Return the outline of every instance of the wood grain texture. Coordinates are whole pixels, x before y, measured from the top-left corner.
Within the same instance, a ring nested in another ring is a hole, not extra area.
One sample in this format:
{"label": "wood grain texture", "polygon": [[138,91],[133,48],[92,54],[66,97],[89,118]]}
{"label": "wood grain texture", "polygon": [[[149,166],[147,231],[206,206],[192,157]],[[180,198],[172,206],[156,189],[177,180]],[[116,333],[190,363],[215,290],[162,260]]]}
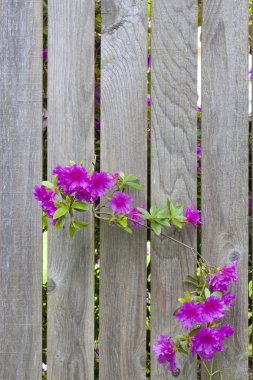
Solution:
{"label": "wood grain texture", "polygon": [[[78,162],[82,160],[89,167],[93,159],[94,133],[94,0],[50,0],[49,5],[49,35],[48,112],[49,118],[48,139],[49,173],[50,178],[52,169],[58,164],[67,165],[70,159]],[[48,303],[48,380],[94,380],[94,280],[93,271],[94,267],[93,226],[91,216],[87,217],[91,227],[79,232],[70,240],[67,229],[62,231],[53,231],[50,227],[48,249],[49,258]]]}
{"label": "wood grain texture", "polygon": [[225,352],[217,356],[216,367],[224,371],[223,378],[236,380],[241,379],[248,379],[247,368],[247,350],[248,346],[247,325],[247,282],[248,274],[247,270],[248,260],[248,76],[248,27],[247,23],[248,11],[248,4],[247,0],[212,1],[204,0],[203,4],[202,57],[202,103],[203,109],[202,134],[202,214],[204,222],[202,231],[202,251],[205,258],[215,265],[230,264],[234,259],[239,259],[239,281],[236,287],[236,291],[238,295],[230,321],[235,328],[235,337],[227,343]]}
{"label": "wood grain texture", "polygon": [[17,380],[26,380],[41,379],[41,298],[42,276],[42,237],[41,210],[33,198],[33,186],[41,180],[42,174],[42,144],[41,140],[42,124],[42,1],[28,0],[18,1],[0,1],[0,41],[1,59],[0,82],[0,156],[1,160],[0,201],[0,379]]}
{"label": "wood grain texture", "polygon": [[[151,46],[152,62],[151,75],[152,79],[151,92],[151,115],[152,119],[151,138],[151,203],[160,206],[164,205],[168,196],[174,203],[191,204],[196,205],[196,127],[197,123],[196,114],[197,90],[197,2],[193,0],[182,1],[177,0],[152,2],[151,33]],[[181,331],[181,326],[173,316],[173,311],[179,306],[177,299],[183,295],[185,290],[182,283],[188,273],[193,273],[195,264],[190,252],[180,246],[153,236],[151,243],[152,295],[151,318],[151,347],[156,341],[158,335],[174,335]],[[196,370],[194,360],[179,355],[177,360],[180,371],[179,379],[196,379]],[[152,380],[170,379],[175,378],[165,368],[157,364],[154,354],[152,352],[151,371]],[[194,247],[196,243],[196,232],[191,226],[187,226],[183,232],[171,232],[173,236]]]}
{"label": "wood grain texture", "polygon": [[[102,62],[101,81],[102,95],[101,99],[102,113],[101,145],[102,163],[102,169],[111,171],[120,170],[137,175],[144,189],[141,193],[131,192],[135,199],[135,205],[145,205],[146,199],[147,154],[146,149],[146,132],[147,128],[146,113],[147,53],[147,5],[145,0],[103,0],[102,5],[103,30],[102,35]],[[100,380],[138,380],[146,378],[146,354],[145,349],[146,333],[145,329],[146,305],[146,231],[135,231],[133,238],[124,231],[102,224],[101,233],[100,331]]]}

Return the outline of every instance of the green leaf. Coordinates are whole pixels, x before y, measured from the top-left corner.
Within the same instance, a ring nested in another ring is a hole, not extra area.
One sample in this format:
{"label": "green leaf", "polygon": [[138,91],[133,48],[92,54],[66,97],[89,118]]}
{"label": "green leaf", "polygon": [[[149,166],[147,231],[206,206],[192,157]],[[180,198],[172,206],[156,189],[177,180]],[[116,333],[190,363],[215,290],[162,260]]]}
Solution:
{"label": "green leaf", "polygon": [[69,162],[71,166],[75,165],[76,163],[74,161],[70,160]]}
{"label": "green leaf", "polygon": [[194,329],[190,331],[189,336],[190,337],[194,336],[195,335],[200,331],[201,327],[196,327],[198,328],[194,328]]}
{"label": "green leaf", "polygon": [[187,291],[186,290],[185,297],[186,301],[189,302],[192,300],[191,297],[190,293]]}
{"label": "green leaf", "polygon": [[147,210],[143,208],[140,207],[136,208],[140,211],[141,211],[142,214],[140,215],[143,219],[148,220],[152,217],[151,216]]}
{"label": "green leaf", "polygon": [[183,225],[182,223],[177,220],[177,219],[173,218],[174,219],[171,219],[172,226],[173,225],[179,229],[182,229]]}
{"label": "green leaf", "polygon": [[222,298],[222,293],[217,291],[215,292],[214,292],[210,295],[220,298]]}
{"label": "green leaf", "polygon": [[156,218],[157,223],[158,223],[164,227],[170,227],[170,223],[169,223],[168,219],[159,219],[157,220]]}
{"label": "green leaf", "polygon": [[162,226],[158,223],[155,221],[151,221],[151,228],[154,232],[155,234],[159,236],[161,233]]}
{"label": "green leaf", "polygon": [[124,219],[119,220],[119,224],[124,228],[128,226],[128,223],[127,218],[122,218]]}
{"label": "green leaf", "polygon": [[70,223],[69,229],[69,233],[71,238],[73,237],[76,231],[76,229],[73,223]]}
{"label": "green leaf", "polygon": [[59,202],[55,200],[54,203],[57,208],[59,208],[63,206],[64,205],[66,205],[64,203],[60,202]]}
{"label": "green leaf", "polygon": [[53,175],[53,183],[56,188],[57,185],[58,177],[55,173],[55,175]]}
{"label": "green leaf", "polygon": [[67,196],[66,199],[66,203],[68,207],[70,207],[72,202],[73,198],[69,196]]}
{"label": "green leaf", "polygon": [[188,355],[189,352],[185,349],[181,346],[183,345],[181,345],[178,347],[178,351],[183,354]]}
{"label": "green leaf", "polygon": [[60,218],[59,219],[56,223],[54,227],[56,228],[54,229],[60,229],[64,226],[65,222],[65,216],[64,216]]}
{"label": "green leaf", "polygon": [[150,215],[152,216],[156,216],[157,210],[156,206],[155,205],[151,205],[150,211]]}
{"label": "green leaf", "polygon": [[89,225],[90,224],[82,221],[76,221],[75,219],[74,224],[75,225],[77,225],[79,227],[88,227]]}
{"label": "green leaf", "polygon": [[138,190],[142,190],[142,187],[139,183],[135,182],[127,182],[126,184],[130,187],[134,188]]}
{"label": "green leaf", "polygon": [[133,175],[129,175],[125,178],[125,182],[130,182],[128,181],[132,182],[138,180],[138,177]]}
{"label": "green leaf", "polygon": [[67,206],[65,205],[63,205],[59,208],[58,208],[54,214],[53,218],[54,220],[59,218],[65,215],[69,210]]}
{"label": "green leaf", "polygon": [[42,186],[43,186],[48,189],[53,190],[54,188],[54,186],[51,182],[47,181],[43,181],[41,182]]}
{"label": "green leaf", "polygon": [[178,301],[181,303],[185,303],[187,301],[183,298],[178,298]]}
{"label": "green leaf", "polygon": [[206,298],[209,298],[211,294],[209,289],[207,288],[205,288],[204,293]]}
{"label": "green leaf", "polygon": [[72,208],[78,211],[83,212],[84,212],[89,210],[89,205],[87,203],[83,202],[74,202],[72,206]]}
{"label": "green leaf", "polygon": [[194,286],[198,286],[199,284],[198,279],[195,277],[191,277],[193,276],[188,275],[185,281],[184,282],[184,283],[193,285]]}

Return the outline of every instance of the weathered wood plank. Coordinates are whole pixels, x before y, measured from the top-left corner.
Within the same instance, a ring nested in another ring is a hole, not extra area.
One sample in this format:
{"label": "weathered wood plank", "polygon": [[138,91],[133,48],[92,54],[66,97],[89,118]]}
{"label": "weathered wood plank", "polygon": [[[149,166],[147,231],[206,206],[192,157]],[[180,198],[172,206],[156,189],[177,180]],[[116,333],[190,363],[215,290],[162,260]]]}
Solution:
{"label": "weathered wood plank", "polygon": [[[93,158],[94,134],[94,0],[55,0],[49,2],[49,40],[48,107],[49,123],[48,138],[49,176],[54,167],[58,164],[68,164],[70,159],[77,162],[82,161],[89,166]],[[79,232],[73,239],[69,238],[67,229],[57,232],[50,229],[48,249],[49,259],[49,267],[48,324],[48,376],[50,380],[92,380],[94,375],[94,278],[93,274],[94,262],[93,231],[93,223],[90,216],[91,226],[83,232]]]}
{"label": "weathered wood plank", "polygon": [[239,273],[240,279],[237,286],[237,300],[230,320],[236,331],[234,339],[227,344],[227,348],[224,353],[217,355],[216,367],[224,371],[223,379],[248,379],[247,368],[247,350],[248,346],[247,327],[247,297],[248,229],[248,80],[247,76],[248,70],[248,4],[247,0],[213,1],[203,0],[202,41],[202,103],[203,107],[202,134],[202,214],[204,219],[202,234],[202,251],[205,258],[215,264],[221,265],[231,263],[234,259],[239,259]]}
{"label": "weathered wood plank", "polygon": [[[152,62],[151,75],[152,79],[151,92],[151,115],[152,119],[151,136],[151,202],[160,206],[165,203],[168,196],[174,203],[191,204],[196,205],[196,138],[197,66],[197,2],[193,0],[182,1],[176,0],[169,1],[164,0],[152,2],[151,31],[151,42]],[[194,267],[194,260],[189,252],[180,246],[170,242],[153,237],[151,244],[152,293],[151,324],[152,345],[156,342],[157,336],[162,334],[169,335],[174,335],[181,330],[181,326],[172,315],[174,310],[178,307],[178,299],[185,290],[182,283],[188,273],[193,273]],[[196,379],[196,372],[194,360],[182,358],[178,354],[178,366],[181,372],[177,379]],[[172,379],[173,377],[166,369],[157,364],[152,352],[151,371],[151,380]],[[173,236],[194,247],[196,243],[196,233],[191,226],[186,226],[184,233],[177,233]]]}
{"label": "weathered wood plank", "polygon": [[[137,205],[146,204],[146,163],[147,159],[146,144],[146,116],[147,48],[147,5],[145,1],[137,0],[103,0],[102,5],[103,26],[102,39],[102,64],[101,79],[102,95],[101,99],[102,111],[102,139],[101,143],[102,165],[103,170],[122,170],[126,173],[132,173],[138,176],[144,188],[142,193],[133,192]],[[100,380],[114,380],[145,379],[146,365],[145,340],[146,292],[146,232],[138,230],[132,237],[125,232],[102,224],[101,229],[101,273],[100,296],[101,305],[100,318]]]}
{"label": "weathered wood plank", "polygon": [[42,127],[42,1],[38,0],[0,1],[0,41],[1,59],[0,82],[1,93],[0,98],[0,146],[1,170],[0,193],[0,345],[0,379],[23,380],[41,379],[41,297],[42,275],[42,236],[41,211],[33,198],[33,186],[41,180],[42,174],[42,145],[41,141]]}

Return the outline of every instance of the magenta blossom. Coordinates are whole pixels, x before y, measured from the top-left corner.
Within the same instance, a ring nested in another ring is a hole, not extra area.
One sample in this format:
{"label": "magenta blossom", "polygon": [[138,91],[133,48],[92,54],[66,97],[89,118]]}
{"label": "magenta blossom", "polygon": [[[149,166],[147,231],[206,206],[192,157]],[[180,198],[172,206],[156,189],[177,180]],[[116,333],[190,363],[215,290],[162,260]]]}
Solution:
{"label": "magenta blossom", "polygon": [[145,220],[139,215],[142,215],[141,211],[138,210],[138,208],[132,208],[128,215],[129,218],[134,220],[130,221],[133,226],[138,228],[139,227],[142,225],[145,225]]}
{"label": "magenta blossom", "polygon": [[189,301],[191,302],[185,302],[181,308],[179,310],[176,315],[176,319],[182,323],[183,327],[187,330],[191,329],[195,324],[201,324],[202,322],[201,306],[193,301]]}
{"label": "magenta blossom", "polygon": [[185,215],[187,222],[191,224],[196,228],[198,224],[201,225],[200,212],[199,210],[195,210],[192,205],[188,205],[186,208],[185,212],[184,216]]}
{"label": "magenta blossom", "polygon": [[225,266],[221,268],[219,272],[214,274],[210,275],[208,279],[209,284],[212,291],[218,291],[223,293],[227,291],[232,281],[235,283],[237,282],[238,276],[236,269],[238,262],[236,259],[230,267]]}
{"label": "magenta blossom", "polygon": [[210,296],[205,302],[198,304],[200,305],[203,323],[211,323],[218,319],[222,318],[225,314],[224,303],[223,299],[214,296]]}
{"label": "magenta blossom", "polygon": [[202,327],[198,333],[191,339],[190,348],[193,355],[199,355],[202,361],[206,359],[208,360],[212,360],[216,351],[220,352],[223,351],[222,343],[224,339],[230,337],[234,332],[233,328],[229,324],[219,329]]}
{"label": "magenta blossom", "polygon": [[56,174],[58,178],[57,185],[62,188],[66,194],[70,195],[79,190],[80,190],[80,188],[84,189],[88,187],[89,185],[89,177],[88,173],[84,167],[79,165],[75,165],[64,167],[58,166],[53,170],[53,174]]}
{"label": "magenta blossom", "polygon": [[91,197],[95,200],[98,198],[106,195],[106,190],[110,188],[111,182],[111,180],[107,173],[103,172],[100,173],[94,172],[90,180],[90,187]]}
{"label": "magenta blossom", "polygon": [[110,180],[111,180],[111,184],[110,188],[113,189],[117,183],[119,178],[119,171],[117,171],[113,174],[109,174]]}
{"label": "magenta blossom", "polygon": [[54,199],[56,194],[56,192],[52,190],[49,190],[42,186],[35,186],[34,189],[34,196],[36,200],[41,202],[41,208],[46,212],[48,217],[51,218],[53,218],[53,216],[57,208],[56,207],[54,203]]}
{"label": "magenta blossom", "polygon": [[197,159],[200,159],[202,154],[202,152],[201,148],[200,143],[197,143]]}
{"label": "magenta blossom", "polygon": [[227,308],[231,308],[233,305],[234,301],[236,298],[236,294],[232,294],[228,293],[224,295],[223,294],[222,299],[224,303]]}
{"label": "magenta blossom", "polygon": [[153,345],[153,352],[155,353],[158,363],[164,365],[170,372],[176,371],[177,367],[175,359],[176,359],[176,352],[173,345],[171,338],[171,337],[164,336],[160,335],[159,337],[158,335],[157,345]]}
{"label": "magenta blossom", "polygon": [[147,63],[149,69],[151,66],[151,56],[152,55],[148,54]]}
{"label": "magenta blossom", "polygon": [[149,108],[151,105],[151,99],[149,95],[147,98],[147,104]]}
{"label": "magenta blossom", "polygon": [[44,48],[43,51],[43,60],[47,60],[48,58],[48,53],[47,48]]}
{"label": "magenta blossom", "polygon": [[130,204],[132,200],[132,197],[129,195],[122,192],[116,192],[113,197],[110,201],[109,203],[115,215],[121,214],[121,213],[125,214],[129,214],[130,210]]}

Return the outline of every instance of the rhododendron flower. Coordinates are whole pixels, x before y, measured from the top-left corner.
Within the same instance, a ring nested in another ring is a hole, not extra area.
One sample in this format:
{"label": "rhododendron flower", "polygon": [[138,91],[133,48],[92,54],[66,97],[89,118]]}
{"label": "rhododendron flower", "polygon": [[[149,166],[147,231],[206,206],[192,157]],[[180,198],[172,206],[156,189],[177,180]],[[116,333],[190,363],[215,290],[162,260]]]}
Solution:
{"label": "rhododendron flower", "polygon": [[151,99],[149,95],[147,98],[147,104],[150,108],[151,104]]}
{"label": "rhododendron flower", "polygon": [[81,188],[86,189],[89,185],[89,177],[88,173],[84,167],[75,164],[75,165],[64,167],[58,166],[53,170],[53,174],[56,174],[58,178],[57,185],[62,188],[66,194],[70,195],[77,191]]}
{"label": "rhododendron flower", "polygon": [[113,197],[110,201],[109,203],[115,215],[117,215],[121,213],[125,214],[129,214],[130,210],[130,204],[132,200],[132,197],[129,195],[122,192],[116,192]]}
{"label": "rhododendron flower", "polygon": [[195,210],[192,205],[188,205],[186,208],[184,216],[186,217],[188,223],[190,223],[195,227],[197,227],[198,223],[199,225],[202,224],[201,221],[200,216],[200,212],[199,210]]}
{"label": "rhododendron flower", "polygon": [[210,328],[202,327],[198,333],[191,339],[190,346],[191,352],[195,355],[199,355],[202,361],[206,359],[208,360],[212,360],[214,356],[215,352],[219,351],[219,352],[223,351],[222,343],[224,339],[230,337],[234,332],[233,328],[229,324],[219,329]]}
{"label": "rhododendron flower", "polygon": [[119,178],[119,171],[117,171],[113,174],[109,174],[110,180],[111,180],[111,184],[110,188],[113,189],[117,183]]}
{"label": "rhododendron flower", "polygon": [[236,283],[238,278],[238,274],[236,270],[237,264],[238,264],[238,260],[237,260],[233,262],[233,264],[229,267],[225,266],[221,268],[219,272],[214,274],[210,275],[208,279],[209,284],[212,291],[218,291],[223,293],[227,291],[232,281]]}
{"label": "rhododendron flower", "polygon": [[47,48],[44,48],[43,51],[43,60],[47,60],[48,58],[48,53]]}
{"label": "rhododendron flower", "polygon": [[192,328],[195,324],[201,324],[202,322],[201,306],[193,301],[189,301],[191,302],[185,302],[179,310],[176,315],[176,319],[180,321],[185,329],[188,330]]}
{"label": "rhododendron flower", "polygon": [[218,319],[222,318],[225,314],[224,303],[223,299],[214,296],[210,296],[206,301],[200,304],[201,311],[203,323],[211,323]]}
{"label": "rhododendron flower", "polygon": [[35,186],[34,189],[34,196],[36,200],[41,202],[41,208],[47,213],[48,217],[53,218],[53,216],[57,208],[56,207],[54,203],[54,200],[56,192],[52,190],[49,190],[42,186]]}
{"label": "rhododendron flower", "polygon": [[232,294],[228,293],[224,295],[223,294],[222,299],[226,307],[231,308],[233,305],[233,303],[236,298],[236,294]]}
{"label": "rhododendron flower", "polygon": [[[133,226],[138,228],[139,227],[142,225],[145,225],[146,222],[145,221],[140,215],[142,215],[141,211],[138,210],[138,208],[133,208],[128,215],[129,218],[134,220],[130,221],[130,222]],[[136,222],[132,221],[135,220],[136,220]],[[137,222],[139,223],[136,223]]]}
{"label": "rhododendron flower", "polygon": [[199,143],[197,143],[197,159],[200,159],[202,154],[202,152],[201,147]]}
{"label": "rhododendron flower", "polygon": [[91,197],[95,200],[99,197],[105,196],[106,194],[106,190],[110,188],[111,182],[111,180],[107,173],[103,172],[100,173],[94,172],[90,180],[90,187]]}
{"label": "rhododendron flower", "polygon": [[176,359],[176,352],[173,346],[172,342],[171,337],[164,336],[160,335],[159,337],[158,335],[157,345],[153,345],[153,352],[155,353],[158,363],[163,365],[170,371],[176,371],[177,367],[175,359]]}

